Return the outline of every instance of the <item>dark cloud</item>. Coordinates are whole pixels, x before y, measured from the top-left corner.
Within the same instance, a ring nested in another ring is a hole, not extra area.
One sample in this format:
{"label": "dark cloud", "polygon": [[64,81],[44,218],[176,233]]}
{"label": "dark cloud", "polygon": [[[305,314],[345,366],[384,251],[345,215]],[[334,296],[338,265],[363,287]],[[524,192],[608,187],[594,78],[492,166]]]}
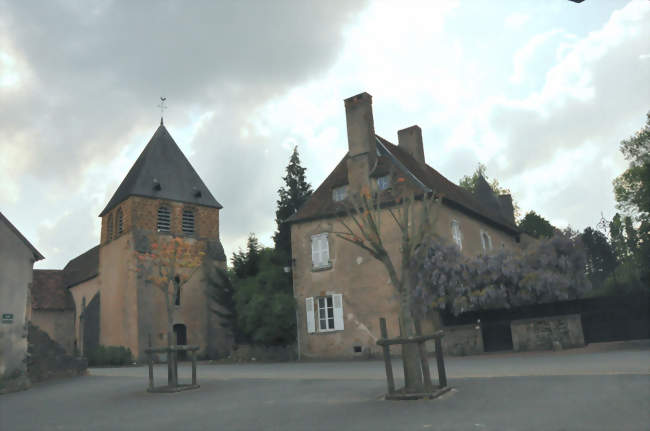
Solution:
{"label": "dark cloud", "polygon": [[[73,2],[0,2],[0,41],[9,41],[1,48],[27,66],[29,73],[20,88],[2,93],[0,100],[0,152],[20,140],[26,162],[19,178],[1,178],[15,183],[21,196],[35,193],[26,189],[28,183],[39,183],[41,193],[59,193],[65,189],[69,199],[82,199],[83,175],[89,167],[115,159],[129,142],[128,137],[132,132],[154,131],[156,126],[156,103],[160,95],[167,96],[170,104],[166,124],[190,124],[190,113],[216,112],[192,144],[195,155],[192,160],[217,198],[225,204],[224,223],[233,222],[235,231],[245,231],[244,224],[273,212],[275,191],[279,179],[276,167],[284,164],[284,153],[263,150],[281,144],[253,136],[249,141],[240,139],[240,129],[246,125],[247,116],[270,99],[326,70],[336,58],[342,42],[342,28],[364,4],[360,2],[323,2],[261,1],[250,2],[156,1],[119,2],[105,1]],[[41,201],[37,206],[54,218],[60,207],[50,206],[48,212]],[[17,206],[23,213],[27,204],[20,201]],[[35,214],[28,222],[42,222]],[[230,229],[222,224],[222,232]]]}

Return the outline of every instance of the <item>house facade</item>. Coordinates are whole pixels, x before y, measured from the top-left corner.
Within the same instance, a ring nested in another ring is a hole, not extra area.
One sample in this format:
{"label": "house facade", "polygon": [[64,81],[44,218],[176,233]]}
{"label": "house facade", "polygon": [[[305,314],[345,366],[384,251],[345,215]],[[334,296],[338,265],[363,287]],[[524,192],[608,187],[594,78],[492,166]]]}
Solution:
{"label": "house facade", "polygon": [[219,212],[222,207],[212,195],[173,139],[162,122],[100,215],[102,224],[100,244],[70,261],[63,270],[64,283],[71,293],[75,305],[74,326],[75,344],[82,355],[99,345],[129,347],[136,358],[143,359],[150,339],[154,347],[167,345],[167,310],[163,293],[138,272],[138,254],[146,250],[142,244],[163,243],[177,237],[205,251],[203,263],[183,286],[179,296],[174,298],[173,325],[177,344],[200,345],[199,356],[214,357],[228,350],[230,343],[216,316],[210,309],[205,268],[212,265],[224,268],[226,261],[219,235]]}
{"label": "house facade", "polygon": [[[363,190],[374,190],[390,194],[399,181],[415,192],[434,192],[442,197],[434,232],[443,240],[455,243],[465,256],[487,253],[498,247],[519,248],[519,234],[514,221],[512,201],[509,195],[496,196],[482,178],[476,195],[467,192],[448,180],[425,162],[421,129],[415,126],[398,131],[398,146],[375,134],[372,110],[372,97],[365,92],[345,100],[349,151],[298,212],[288,219],[291,224],[294,293],[298,306],[298,342],[301,358],[346,358],[371,355],[379,352],[376,342],[379,338],[379,318],[386,317],[389,335],[396,336],[398,332],[398,296],[383,265],[364,250],[337,236],[337,232],[346,231],[341,221],[352,227],[353,223],[340,209],[349,202],[350,196]],[[400,269],[399,248],[401,233],[385,208],[380,229],[383,241],[399,273]]]}
{"label": "house facade", "polygon": [[0,312],[2,316],[0,323],[0,380],[6,381],[11,380],[10,390],[27,388],[30,380],[26,377],[27,333],[28,314],[34,262],[45,259],[0,211]]}

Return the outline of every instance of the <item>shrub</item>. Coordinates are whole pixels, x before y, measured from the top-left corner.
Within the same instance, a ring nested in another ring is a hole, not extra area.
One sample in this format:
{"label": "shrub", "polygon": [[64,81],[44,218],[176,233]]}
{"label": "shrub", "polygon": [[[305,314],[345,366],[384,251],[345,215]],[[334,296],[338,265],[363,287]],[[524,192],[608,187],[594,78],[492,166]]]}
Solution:
{"label": "shrub", "polygon": [[132,354],[129,348],[122,346],[107,346],[99,345],[98,347],[92,350],[87,353],[88,362],[89,366],[103,366],[107,365],[118,366],[130,364],[133,361]]}

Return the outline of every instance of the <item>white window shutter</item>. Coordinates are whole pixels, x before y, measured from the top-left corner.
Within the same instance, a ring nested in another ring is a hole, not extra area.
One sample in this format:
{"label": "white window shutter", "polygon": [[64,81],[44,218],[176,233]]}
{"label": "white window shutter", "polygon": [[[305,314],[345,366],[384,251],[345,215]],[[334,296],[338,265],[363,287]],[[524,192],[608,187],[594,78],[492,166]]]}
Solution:
{"label": "white window shutter", "polygon": [[306,300],[306,313],[307,329],[308,333],[315,333],[314,307],[314,298],[309,296]]}
{"label": "white window shutter", "polygon": [[334,330],[343,330],[344,328],[343,309],[342,294],[332,294],[333,304],[334,326]]}
{"label": "white window shutter", "polygon": [[321,259],[321,266],[325,266],[328,265],[329,261],[329,247],[328,236],[326,233],[321,236],[321,251],[320,255]]}
{"label": "white window shutter", "polygon": [[311,237],[312,260],[312,266],[314,267],[318,267],[320,263],[320,256],[319,258],[320,252],[319,237],[315,235]]}

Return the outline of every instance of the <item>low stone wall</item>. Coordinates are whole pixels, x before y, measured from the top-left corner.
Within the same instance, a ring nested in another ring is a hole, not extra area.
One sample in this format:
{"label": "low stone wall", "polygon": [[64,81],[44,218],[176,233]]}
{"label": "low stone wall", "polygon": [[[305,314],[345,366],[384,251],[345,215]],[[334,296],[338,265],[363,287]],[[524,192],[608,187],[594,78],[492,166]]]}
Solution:
{"label": "low stone wall", "polygon": [[515,320],[511,322],[511,329],[513,345],[513,350],[518,351],[545,350],[555,350],[563,348],[581,347],[585,345],[581,319],[579,314],[570,314],[572,315],[553,316],[531,319]]}
{"label": "low stone wall", "polygon": [[46,380],[50,378],[82,375],[86,374],[87,362],[85,359],[78,358],[68,355],[63,347],[51,339],[48,334],[30,323],[28,333],[28,350],[27,373],[29,378],[32,382],[36,382]]}
{"label": "low stone wall", "polygon": [[[466,325],[460,325],[443,327],[444,334],[442,341],[443,352],[445,356],[463,356],[480,354],[484,352],[483,338],[480,325],[476,324],[468,324]],[[435,345],[433,339],[426,343],[427,352],[431,353],[435,352]]]}

